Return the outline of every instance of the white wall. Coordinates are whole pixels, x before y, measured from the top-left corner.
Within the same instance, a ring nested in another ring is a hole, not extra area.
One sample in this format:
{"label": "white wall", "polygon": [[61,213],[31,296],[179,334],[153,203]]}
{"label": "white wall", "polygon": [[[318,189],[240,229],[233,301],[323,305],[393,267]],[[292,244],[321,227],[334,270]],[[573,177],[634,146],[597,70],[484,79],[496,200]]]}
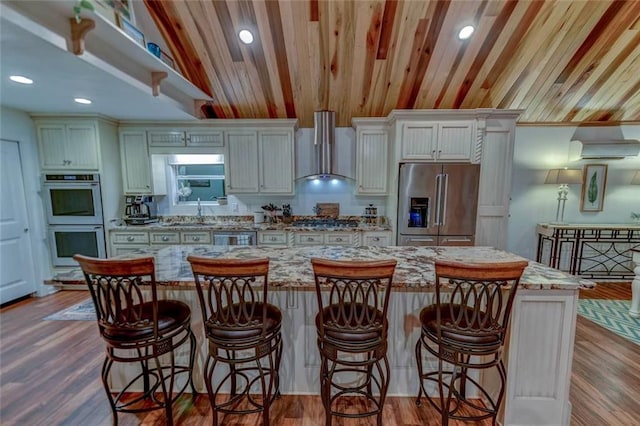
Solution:
{"label": "white wall", "polygon": [[19,141],[19,145],[28,211],[28,218],[33,256],[33,264],[36,286],[39,295],[43,295],[53,291],[53,287],[42,285],[43,280],[51,278],[51,263],[46,238],[45,218],[42,201],[39,194],[40,188],[40,174],[34,123],[28,114],[24,112],[0,106],[0,138]]}
{"label": "white wall", "polygon": [[[543,184],[548,170],[563,167],[582,169],[585,164],[608,164],[608,170],[603,209],[601,212],[580,212],[581,185],[570,185],[565,210],[564,219],[565,223],[631,223],[630,212],[640,212],[640,186],[629,184],[635,171],[640,170],[640,156],[618,160],[581,160],[577,157],[580,150],[580,143],[570,141],[576,127],[554,126],[518,126],[516,130],[508,241],[507,250],[533,260],[536,256],[537,238],[535,231],[536,224],[555,221],[557,202],[557,185]],[[621,127],[626,139],[640,139],[640,125],[627,125]]]}

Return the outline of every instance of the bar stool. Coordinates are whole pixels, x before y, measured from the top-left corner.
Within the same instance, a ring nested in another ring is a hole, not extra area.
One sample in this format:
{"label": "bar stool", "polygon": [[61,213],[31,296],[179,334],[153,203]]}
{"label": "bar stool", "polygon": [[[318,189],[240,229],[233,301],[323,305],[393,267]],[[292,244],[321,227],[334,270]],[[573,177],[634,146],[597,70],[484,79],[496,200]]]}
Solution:
{"label": "bar stool", "polygon": [[[118,412],[135,413],[164,409],[167,423],[173,425],[172,405],[190,385],[194,398],[196,394],[192,376],[196,346],[196,339],[190,327],[191,311],[187,304],[176,300],[158,300],[154,269],[154,261],[152,257],[124,260],[98,259],[75,254],[74,258],[79,264],[85,277],[95,308],[100,335],[106,344],[106,354],[102,370],[102,381],[112,409],[114,426],[118,424]],[[109,375],[114,362],[123,363],[140,363],[141,372],[130,379],[116,395],[110,390]],[[189,340],[189,361],[187,365],[177,365],[174,351]],[[176,379],[187,376],[183,386],[176,391]],[[141,395],[132,394],[140,384],[143,390]]]}
{"label": "bar stool", "polygon": [[[218,424],[217,413],[245,414],[263,412],[263,425],[269,425],[269,413],[272,402],[279,394],[279,367],[282,354],[281,326],[282,312],[275,306],[267,303],[269,259],[236,260],[232,259],[215,259],[190,256],[186,258],[190,263],[194,276],[203,317],[204,331],[209,343],[208,356],[204,367],[205,381],[213,413],[213,426]],[[216,386],[213,382],[215,368],[218,362],[229,365],[229,371]],[[230,385],[230,399],[217,404],[217,397],[224,384]],[[261,402],[250,392],[260,385]],[[237,408],[244,399],[250,407],[246,409]],[[238,390],[238,384],[244,385]]]}
{"label": "bar stool", "polygon": [[[420,311],[421,336],[416,345],[416,357],[420,383],[416,405],[420,405],[422,392],[440,414],[442,425],[447,425],[449,419],[476,421],[491,417],[494,425],[504,395],[506,376],[502,352],[513,302],[521,275],[529,262],[521,261],[500,263],[470,264],[447,261],[436,261],[435,303],[424,308]],[[500,386],[496,396],[468,374],[469,369],[486,369],[496,367],[500,380]],[[438,359],[438,371],[424,372],[422,353],[423,348]],[[467,395],[467,383],[474,385],[487,403],[483,404]],[[435,382],[438,393],[439,403],[427,390],[425,383]],[[453,368],[445,371],[445,362]],[[447,291],[449,298],[442,293]]]}
{"label": "bar stool", "polygon": [[[370,261],[337,261],[314,258],[310,260],[314,271],[319,312],[315,319],[317,331],[317,342],[321,359],[320,381],[322,402],[325,410],[325,424],[331,426],[333,415],[341,417],[354,418],[377,416],[377,424],[382,426],[382,413],[388,387],[390,371],[387,356],[387,337],[388,329],[387,312],[392,279],[396,264],[396,260]],[[372,408],[363,413],[349,413],[338,409],[338,399],[348,395],[363,397]],[[347,382],[334,380],[334,374],[347,373]],[[328,294],[328,302],[324,304],[323,293]]]}

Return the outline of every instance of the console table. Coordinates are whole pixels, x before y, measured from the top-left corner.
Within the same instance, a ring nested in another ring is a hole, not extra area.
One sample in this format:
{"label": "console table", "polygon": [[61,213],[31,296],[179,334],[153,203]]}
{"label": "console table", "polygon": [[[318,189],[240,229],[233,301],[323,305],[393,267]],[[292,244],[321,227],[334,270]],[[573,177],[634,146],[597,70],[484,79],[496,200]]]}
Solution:
{"label": "console table", "polygon": [[608,280],[631,280],[634,276],[632,260],[632,249],[640,249],[640,224],[538,224],[536,231],[538,235],[537,261],[557,269],[576,275],[595,280],[601,279]]}

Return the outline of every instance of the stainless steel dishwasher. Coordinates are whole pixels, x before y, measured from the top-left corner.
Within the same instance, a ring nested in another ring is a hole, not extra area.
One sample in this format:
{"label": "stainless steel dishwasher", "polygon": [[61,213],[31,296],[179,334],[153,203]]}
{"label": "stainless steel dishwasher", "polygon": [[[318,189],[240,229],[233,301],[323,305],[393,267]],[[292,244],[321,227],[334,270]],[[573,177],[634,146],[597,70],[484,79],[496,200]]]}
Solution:
{"label": "stainless steel dishwasher", "polygon": [[245,245],[252,246],[257,244],[257,232],[253,231],[213,231],[213,241],[214,245],[234,245],[232,246],[241,245]]}

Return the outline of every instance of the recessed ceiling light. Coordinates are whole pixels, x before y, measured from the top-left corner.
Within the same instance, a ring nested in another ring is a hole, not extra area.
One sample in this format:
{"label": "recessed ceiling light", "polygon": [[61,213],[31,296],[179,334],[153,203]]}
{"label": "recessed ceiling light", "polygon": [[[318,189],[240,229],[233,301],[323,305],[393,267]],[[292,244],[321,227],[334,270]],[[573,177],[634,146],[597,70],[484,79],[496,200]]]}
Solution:
{"label": "recessed ceiling light", "polygon": [[92,101],[88,99],[82,98],[74,98],[74,101],[77,103],[83,104],[87,105],[92,103]]}
{"label": "recessed ceiling light", "polygon": [[251,44],[253,41],[253,35],[249,30],[243,29],[238,34],[239,37],[242,42],[246,44]]}
{"label": "recessed ceiling light", "polygon": [[9,77],[10,79],[11,80],[17,83],[24,84],[33,84],[33,80],[23,76],[17,75],[13,75]]}
{"label": "recessed ceiling light", "polygon": [[461,40],[467,39],[471,36],[474,31],[474,27],[469,25],[462,28],[459,33],[458,36]]}

